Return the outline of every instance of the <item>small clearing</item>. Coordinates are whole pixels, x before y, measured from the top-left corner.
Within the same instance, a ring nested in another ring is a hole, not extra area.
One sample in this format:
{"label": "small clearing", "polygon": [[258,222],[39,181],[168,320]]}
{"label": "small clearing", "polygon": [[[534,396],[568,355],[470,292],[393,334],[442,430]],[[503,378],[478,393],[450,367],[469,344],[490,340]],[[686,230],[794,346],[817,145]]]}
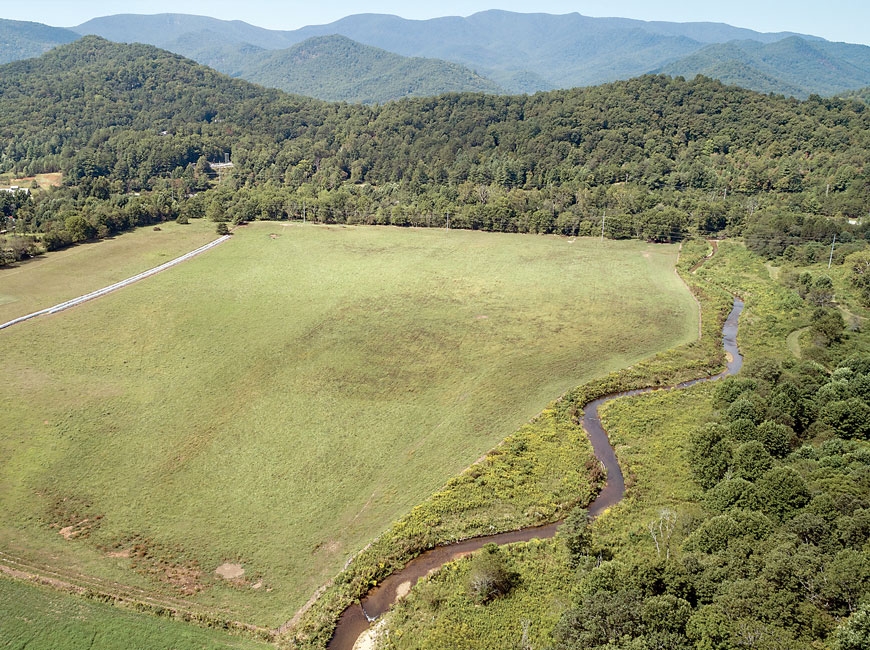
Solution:
{"label": "small clearing", "polygon": [[802,359],[802,354],[799,339],[802,334],[809,329],[809,327],[805,327],[793,331],[789,334],[786,340],[787,346],[793,356],[798,359]]}

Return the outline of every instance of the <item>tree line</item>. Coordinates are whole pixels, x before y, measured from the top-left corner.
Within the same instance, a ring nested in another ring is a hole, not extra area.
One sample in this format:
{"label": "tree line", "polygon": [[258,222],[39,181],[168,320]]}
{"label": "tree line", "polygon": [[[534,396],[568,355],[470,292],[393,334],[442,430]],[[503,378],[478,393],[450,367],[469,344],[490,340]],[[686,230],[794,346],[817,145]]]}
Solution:
{"label": "tree line", "polygon": [[[291,218],[325,222],[447,227],[490,230],[638,238],[673,242],[690,235],[746,234],[751,248],[764,255],[799,254],[808,242],[863,240],[868,229],[861,221],[870,206],[870,172],[863,161],[870,142],[870,115],[862,101],[813,97],[803,101],[751,92],[702,77],[690,80],[655,75],[596,87],[516,96],[496,96],[468,93],[407,99],[378,106],[332,104],[256,87],[150,46],[113,44],[91,36],[35,59],[2,66],[0,73],[0,172],[15,176],[62,171],[65,187],[38,193],[7,215],[6,228],[21,234],[38,234],[47,249],[155,221],[205,217],[220,221]],[[228,155],[234,164],[218,184],[208,164]]]}

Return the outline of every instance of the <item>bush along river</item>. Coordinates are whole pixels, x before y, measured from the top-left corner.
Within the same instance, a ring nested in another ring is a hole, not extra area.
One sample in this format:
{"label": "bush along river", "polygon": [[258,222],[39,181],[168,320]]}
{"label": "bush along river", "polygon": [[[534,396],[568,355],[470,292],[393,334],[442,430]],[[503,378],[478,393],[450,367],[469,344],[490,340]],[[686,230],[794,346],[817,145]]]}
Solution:
{"label": "bush along river", "polygon": [[[333,636],[327,647],[331,650],[351,650],[361,634],[369,628],[370,623],[382,615],[422,577],[445,564],[492,543],[500,545],[554,537],[561,521],[552,524],[474,538],[434,548],[423,553],[411,561],[401,570],[391,575],[367,594],[361,601],[346,608],[339,619]],[[723,326],[723,344],[727,357],[727,368],[717,375],[684,382],[667,388],[644,388],[613,394],[594,400],[583,406],[582,424],[589,437],[595,455],[606,469],[606,484],[588,507],[589,517],[593,518],[622,500],[625,488],[623,475],[608,437],[602,426],[598,412],[600,406],[610,400],[643,394],[657,390],[674,390],[736,374],[741,369],[743,360],[736,342],[739,318],[744,306],[744,302],[735,296],[732,309]]]}

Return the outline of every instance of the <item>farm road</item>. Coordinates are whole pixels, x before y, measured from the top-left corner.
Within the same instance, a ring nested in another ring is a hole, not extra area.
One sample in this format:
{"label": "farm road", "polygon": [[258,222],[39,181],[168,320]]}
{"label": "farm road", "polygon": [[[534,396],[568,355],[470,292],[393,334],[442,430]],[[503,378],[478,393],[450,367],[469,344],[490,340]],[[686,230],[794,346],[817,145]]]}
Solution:
{"label": "farm road", "polygon": [[139,280],[149,277],[198,255],[218,245],[229,239],[230,235],[224,235],[216,240],[158,266],[147,270],[131,277],[108,286],[78,297],[71,299],[48,308],[19,317],[7,322],[0,324],[0,330],[42,315],[49,315],[57,313],[125,287]]}

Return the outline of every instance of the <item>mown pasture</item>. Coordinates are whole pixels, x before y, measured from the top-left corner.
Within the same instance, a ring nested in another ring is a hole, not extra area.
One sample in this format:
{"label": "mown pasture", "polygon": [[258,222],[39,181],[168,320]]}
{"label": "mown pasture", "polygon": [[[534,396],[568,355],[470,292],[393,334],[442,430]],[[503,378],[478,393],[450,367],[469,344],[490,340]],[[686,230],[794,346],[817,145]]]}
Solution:
{"label": "mown pasture", "polygon": [[[395,520],[572,386],[697,337],[697,304],[673,271],[678,248],[652,244],[472,232],[258,223],[238,230],[231,241],[190,262],[69,312],[19,325],[0,333],[4,362],[4,408],[0,417],[0,549],[36,567],[53,568],[73,582],[80,575],[107,589],[140,589],[195,610],[270,627],[282,623],[357,551]],[[242,566],[245,574],[226,580],[214,573],[224,563]],[[9,293],[1,276],[0,295]]]}
{"label": "mown pasture", "polygon": [[120,236],[94,243],[82,244],[35,258],[12,267],[0,270],[0,324],[114,283],[171,260],[216,238],[213,225],[200,220],[184,226],[172,222],[161,224],[158,231],[151,227],[140,228]]}
{"label": "mown pasture", "polygon": [[263,649],[271,646],[239,637],[232,637],[219,631],[200,628],[178,621],[143,616],[133,611],[123,610],[108,604],[88,600],[42,586],[16,581],[0,576],[0,637],[4,648],[36,650],[127,650],[131,648],[148,648],[152,650],[171,650]]}

